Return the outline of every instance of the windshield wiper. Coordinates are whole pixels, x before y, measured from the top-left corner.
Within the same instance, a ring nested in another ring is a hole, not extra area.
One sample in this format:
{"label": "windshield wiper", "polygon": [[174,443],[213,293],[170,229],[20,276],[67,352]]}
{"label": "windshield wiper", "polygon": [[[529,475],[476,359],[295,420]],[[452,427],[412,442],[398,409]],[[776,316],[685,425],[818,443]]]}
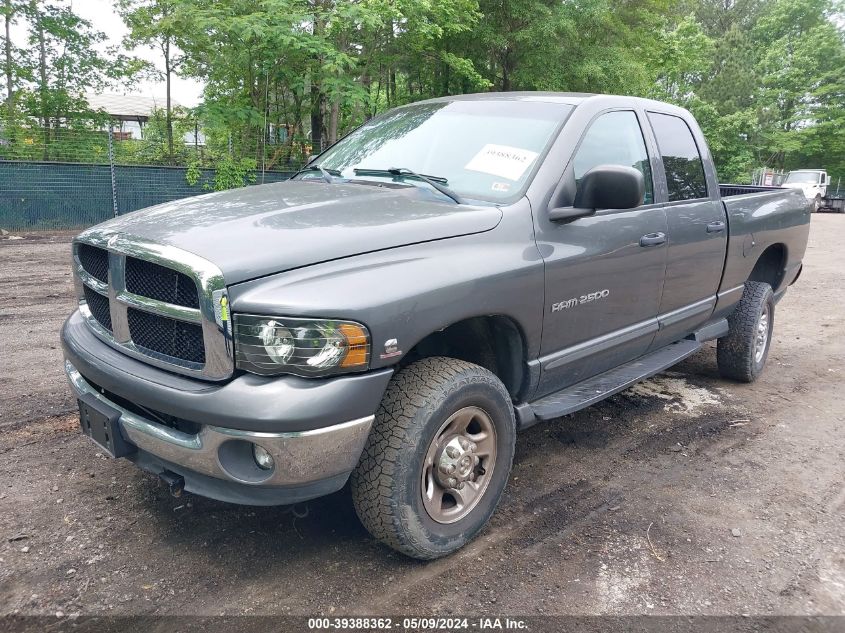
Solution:
{"label": "windshield wiper", "polygon": [[291,179],[295,178],[301,174],[313,171],[319,171],[324,181],[330,184],[334,182],[333,176],[341,177],[341,173],[336,170],[329,170],[324,168],[319,165],[311,165],[305,167],[291,176]]}
{"label": "windshield wiper", "polygon": [[444,195],[448,197],[458,204],[466,204],[466,202],[455,192],[447,186],[448,180],[442,177],[419,174],[407,168],[399,167],[384,169],[377,169],[357,168],[353,170],[356,176],[384,176],[388,175],[399,178],[404,177],[411,177],[425,182]]}

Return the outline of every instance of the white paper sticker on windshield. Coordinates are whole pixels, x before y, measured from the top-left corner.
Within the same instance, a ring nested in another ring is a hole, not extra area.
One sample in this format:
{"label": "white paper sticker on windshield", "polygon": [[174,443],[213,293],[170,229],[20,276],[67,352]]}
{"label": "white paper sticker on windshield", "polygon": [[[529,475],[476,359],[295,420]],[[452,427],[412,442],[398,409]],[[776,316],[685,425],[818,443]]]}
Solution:
{"label": "white paper sticker on windshield", "polygon": [[489,174],[517,181],[531,165],[539,154],[532,151],[503,145],[487,144],[466,164],[465,169]]}

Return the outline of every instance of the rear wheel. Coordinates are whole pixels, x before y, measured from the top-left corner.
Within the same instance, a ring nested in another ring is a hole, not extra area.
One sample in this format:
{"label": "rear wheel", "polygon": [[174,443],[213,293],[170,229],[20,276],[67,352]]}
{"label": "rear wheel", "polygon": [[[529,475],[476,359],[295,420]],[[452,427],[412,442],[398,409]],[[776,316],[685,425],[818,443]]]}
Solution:
{"label": "rear wheel", "polygon": [[376,419],[362,457],[351,478],[353,501],[359,518],[372,535],[396,550],[418,559],[432,559],[452,553],[467,543],[482,529],[494,512],[506,484],[513,458],[515,441],[515,423],[510,396],[501,381],[489,371],[471,363],[448,358],[427,358],[407,366],[393,378],[376,415]]}
{"label": "rear wheel", "polygon": [[730,327],[728,335],[718,340],[717,347],[717,363],[720,374],[724,377],[743,382],[753,382],[763,370],[771,344],[774,320],[774,300],[771,286],[767,283],[750,281],[745,284],[742,298],[732,314],[727,318]]}

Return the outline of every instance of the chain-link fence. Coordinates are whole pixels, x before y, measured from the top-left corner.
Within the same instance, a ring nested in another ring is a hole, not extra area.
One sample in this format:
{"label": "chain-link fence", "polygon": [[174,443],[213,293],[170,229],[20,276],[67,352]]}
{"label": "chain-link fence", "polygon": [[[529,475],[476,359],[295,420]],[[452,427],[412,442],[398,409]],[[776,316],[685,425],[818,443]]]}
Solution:
{"label": "chain-link fence", "polygon": [[766,167],[755,169],[752,174],[752,185],[759,186],[781,186],[787,177],[787,172]]}
{"label": "chain-link fence", "polygon": [[12,231],[48,230],[85,227],[138,209],[177,199],[223,189],[276,182],[288,178],[304,164],[311,149],[307,142],[252,135],[206,137],[198,128],[191,134],[177,129],[172,144],[161,134],[147,128],[146,134],[113,126],[102,129],[49,129],[30,127],[4,128],[0,125],[0,228]]}

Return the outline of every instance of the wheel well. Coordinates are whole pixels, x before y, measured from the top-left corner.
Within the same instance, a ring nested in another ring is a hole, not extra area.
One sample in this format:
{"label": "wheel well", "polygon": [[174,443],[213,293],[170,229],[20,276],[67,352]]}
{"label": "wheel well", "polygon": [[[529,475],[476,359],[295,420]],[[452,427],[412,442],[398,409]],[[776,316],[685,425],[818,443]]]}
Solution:
{"label": "wheel well", "polygon": [[761,255],[758,259],[749,277],[749,281],[756,281],[768,283],[773,290],[777,290],[783,278],[786,260],[786,247],[782,244],[775,244],[768,247]]}
{"label": "wheel well", "polygon": [[403,366],[420,359],[434,356],[444,356],[472,362],[489,370],[501,380],[512,397],[516,398],[523,386],[525,349],[524,339],[518,326],[512,319],[499,315],[475,317],[458,322],[427,336],[415,345],[403,359],[401,365]]}

